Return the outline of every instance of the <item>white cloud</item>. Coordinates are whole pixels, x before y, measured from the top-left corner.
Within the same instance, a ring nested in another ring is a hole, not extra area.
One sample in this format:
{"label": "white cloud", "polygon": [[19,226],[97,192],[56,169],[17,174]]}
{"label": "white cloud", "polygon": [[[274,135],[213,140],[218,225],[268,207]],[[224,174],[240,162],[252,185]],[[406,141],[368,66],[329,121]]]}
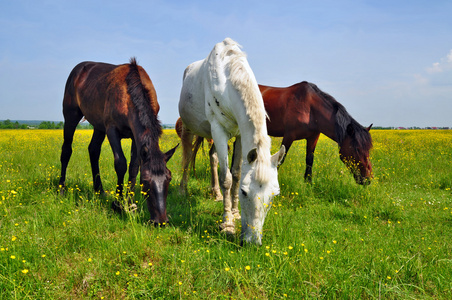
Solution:
{"label": "white cloud", "polygon": [[447,56],[446,55],[447,61],[448,63],[452,63],[452,48]]}
{"label": "white cloud", "polygon": [[431,74],[444,72],[447,71],[452,70],[452,48],[449,53],[443,58],[438,62],[433,63],[431,67],[427,68],[427,72]]}
{"label": "white cloud", "polygon": [[447,86],[452,87],[452,50],[450,50],[449,53],[438,62],[433,63],[432,66],[426,69],[426,73],[417,78],[417,82],[419,83],[422,81],[421,78],[426,80],[422,82],[426,83],[432,86]]}
{"label": "white cloud", "polygon": [[442,72],[442,68],[439,62],[435,62],[431,67],[427,69],[428,73],[437,73]]}

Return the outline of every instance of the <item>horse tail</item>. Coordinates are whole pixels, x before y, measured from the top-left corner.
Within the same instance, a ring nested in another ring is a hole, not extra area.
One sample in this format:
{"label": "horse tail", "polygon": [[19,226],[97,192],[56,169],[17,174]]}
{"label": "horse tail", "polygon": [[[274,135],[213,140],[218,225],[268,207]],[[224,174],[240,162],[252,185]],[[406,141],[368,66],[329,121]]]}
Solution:
{"label": "horse tail", "polygon": [[196,173],[195,162],[196,164],[196,158],[197,152],[198,152],[200,147],[202,147],[204,139],[203,137],[199,136],[195,136],[195,140],[193,144],[193,149],[192,154],[190,158],[189,164],[190,164],[192,169],[193,169],[194,176],[197,178]]}
{"label": "horse tail", "polygon": [[179,136],[181,140],[182,146],[182,162],[183,172],[184,174],[181,182],[181,186],[182,186],[184,181],[186,186],[188,178],[186,175],[190,168],[190,165],[193,159],[193,136],[194,135],[189,132],[183,127],[181,127],[180,136],[178,131]]}
{"label": "horse tail", "polygon": [[179,117],[176,122],[175,126],[175,130],[177,134],[179,137],[180,138],[182,137],[183,125],[182,119]]}

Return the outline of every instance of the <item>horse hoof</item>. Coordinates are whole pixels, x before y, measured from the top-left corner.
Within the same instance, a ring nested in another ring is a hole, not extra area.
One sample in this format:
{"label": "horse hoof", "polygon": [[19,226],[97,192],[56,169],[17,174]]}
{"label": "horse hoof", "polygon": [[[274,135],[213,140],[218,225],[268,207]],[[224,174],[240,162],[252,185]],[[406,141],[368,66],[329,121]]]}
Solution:
{"label": "horse hoof", "polygon": [[112,210],[116,212],[117,213],[121,213],[123,212],[123,208],[121,204],[117,201],[113,201],[111,205]]}
{"label": "horse hoof", "polygon": [[227,234],[228,235],[234,235],[236,232],[235,227],[231,226],[227,226],[225,227],[220,231]]}
{"label": "horse hoof", "polygon": [[223,196],[219,190],[213,190],[212,188],[212,195],[213,193],[215,200],[213,201],[218,202],[223,201],[224,197],[223,199]]}
{"label": "horse hoof", "polygon": [[137,205],[133,203],[134,204],[129,205],[128,208],[129,212],[132,213],[136,212],[138,208]]}
{"label": "horse hoof", "polygon": [[232,235],[236,233],[235,226],[235,224],[233,223],[222,223],[220,226],[220,228],[221,232]]}
{"label": "horse hoof", "polygon": [[235,213],[233,213],[234,219],[237,220],[241,220],[241,216],[239,212]]}

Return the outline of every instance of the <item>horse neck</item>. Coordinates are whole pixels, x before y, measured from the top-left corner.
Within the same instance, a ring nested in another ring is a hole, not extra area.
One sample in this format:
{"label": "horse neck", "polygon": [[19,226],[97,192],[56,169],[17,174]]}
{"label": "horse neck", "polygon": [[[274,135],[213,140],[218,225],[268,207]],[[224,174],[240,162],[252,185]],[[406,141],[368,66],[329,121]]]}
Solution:
{"label": "horse neck", "polygon": [[263,123],[264,125],[257,129],[252,122],[247,121],[239,123],[239,127],[241,136],[242,154],[243,159],[247,159],[248,154],[252,149],[257,148],[257,157],[256,166],[255,170],[256,174],[255,178],[260,182],[266,182],[268,179],[268,173],[267,171],[270,167],[271,159],[270,150],[271,146],[271,142],[270,138],[267,134],[267,130],[265,122]]}
{"label": "horse neck", "polygon": [[159,139],[150,131],[153,130],[149,128],[145,128],[142,126],[136,126],[136,129],[134,133],[134,137],[137,144],[137,146],[145,146],[149,148],[151,147],[154,148],[160,149],[159,144]]}
{"label": "horse neck", "polygon": [[[260,101],[255,99],[254,103],[250,102],[246,105],[244,93],[239,92],[235,87],[230,87],[228,94],[231,96],[230,99],[235,99],[231,104],[230,110],[233,112],[235,121],[238,126],[242,143],[242,154],[245,159],[249,151],[256,148],[260,151],[270,152],[270,147],[269,138],[267,133],[266,116],[265,108],[262,100]],[[262,97],[258,89],[255,91],[259,97]],[[251,91],[248,96],[254,94]],[[265,158],[268,155],[263,154]]]}
{"label": "horse neck", "polygon": [[315,124],[316,130],[338,143],[340,143],[336,134],[336,115],[334,107],[331,102],[330,102],[325,99],[320,95],[316,93],[313,97],[314,101],[310,102],[316,104],[314,105],[311,104],[310,111],[311,109],[311,116],[314,116],[314,118],[311,117],[311,122],[315,120]]}
{"label": "horse neck", "polygon": [[[270,148],[269,136],[268,138],[266,121],[267,115],[261,94],[254,78],[247,74],[247,79],[233,85],[236,90],[234,93],[229,93],[238,95],[241,100],[236,103],[240,104],[235,109],[236,118],[242,138],[242,151],[243,155],[247,155],[250,150],[257,147],[258,153],[258,157],[269,160]],[[242,85],[244,81],[248,83],[243,85]]]}
{"label": "horse neck", "polygon": [[140,152],[143,146],[147,147],[151,153],[155,151],[160,152],[159,141],[159,136],[152,132],[153,128],[147,128],[141,124],[138,120],[135,120],[133,126],[131,126],[133,134],[134,140],[136,144],[138,155],[140,155]]}

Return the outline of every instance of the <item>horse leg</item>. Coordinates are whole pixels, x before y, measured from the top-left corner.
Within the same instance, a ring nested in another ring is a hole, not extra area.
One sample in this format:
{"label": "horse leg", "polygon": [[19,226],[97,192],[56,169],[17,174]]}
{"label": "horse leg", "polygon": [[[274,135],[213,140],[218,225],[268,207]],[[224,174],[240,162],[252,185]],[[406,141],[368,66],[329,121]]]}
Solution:
{"label": "horse leg", "polygon": [[[131,158],[129,166],[129,187],[131,191],[134,191],[135,183],[136,185],[136,180],[139,169],[139,162],[136,144],[135,140],[132,137],[131,154]],[[129,209],[130,211],[134,211],[137,209],[137,205],[135,204],[131,198],[129,198]]]}
{"label": "horse leg", "polygon": [[220,167],[219,180],[223,195],[223,206],[224,204],[223,222],[220,227],[225,233],[235,234],[235,226],[234,217],[232,213],[231,191],[232,181],[232,175],[228,167],[228,135],[221,129],[220,125],[214,124],[216,123],[211,123],[212,131],[212,135],[214,140],[215,146],[218,156]]}
{"label": "horse leg", "polygon": [[218,160],[218,156],[215,148],[215,144],[212,144],[212,145],[209,152],[210,161],[211,175],[211,189],[213,196],[214,194],[215,201],[223,201],[223,196],[221,193],[219,185],[218,168],[219,161]]}
{"label": "horse leg", "polygon": [[[109,127],[107,130],[107,134],[110,144],[114,157],[114,165],[117,176],[117,182],[116,193],[120,199],[122,197],[124,177],[127,170],[127,162],[121,147],[121,141],[120,136],[118,130],[114,127]],[[116,200],[112,204],[112,208],[116,211],[121,211],[121,206]]]}
{"label": "horse leg", "polygon": [[192,143],[194,135],[183,127],[183,129],[181,133],[182,153],[182,162],[183,174],[180,185],[180,193],[185,195],[187,194],[188,172],[190,161],[192,157]]}
{"label": "horse leg", "polygon": [[292,144],[294,140],[292,137],[284,136],[282,141],[282,145],[284,145],[286,150],[285,149],[285,154],[279,165],[282,165],[285,160],[285,159]]}
{"label": "horse leg", "polygon": [[200,136],[196,136],[192,152],[191,165],[191,166],[193,170],[194,177],[197,178],[196,171],[196,159],[197,153],[199,149],[203,143],[204,138]]}
{"label": "horse leg", "polygon": [[101,196],[104,192],[101,181],[99,167],[99,159],[101,151],[102,144],[105,138],[105,132],[95,129],[90,143],[88,147],[92,172],[94,189],[95,192],[100,194]]}
{"label": "horse leg", "polygon": [[232,179],[233,179],[231,191],[232,205],[232,213],[235,219],[240,220],[241,216],[238,207],[239,199],[238,192],[239,192],[241,172],[242,159],[241,138],[237,137],[234,143],[234,146],[231,167]]}
{"label": "horse leg", "polygon": [[314,159],[314,153],[320,134],[318,134],[314,136],[307,139],[306,154],[306,168],[304,176],[305,181],[309,183],[313,182],[312,181],[312,170]]}
{"label": "horse leg", "polygon": [[137,175],[139,170],[139,163],[137,149],[135,140],[132,137],[131,154],[131,158],[129,166],[129,181],[130,189],[133,190],[135,186],[136,182]]}
{"label": "horse leg", "polygon": [[61,173],[59,182],[60,194],[64,194],[65,183],[67,167],[72,154],[72,148],[73,136],[76,128],[80,120],[83,116],[82,112],[77,108],[73,111],[68,112],[65,110],[64,116],[65,120],[64,127],[64,141],[62,146],[62,150],[60,158],[61,164]]}

